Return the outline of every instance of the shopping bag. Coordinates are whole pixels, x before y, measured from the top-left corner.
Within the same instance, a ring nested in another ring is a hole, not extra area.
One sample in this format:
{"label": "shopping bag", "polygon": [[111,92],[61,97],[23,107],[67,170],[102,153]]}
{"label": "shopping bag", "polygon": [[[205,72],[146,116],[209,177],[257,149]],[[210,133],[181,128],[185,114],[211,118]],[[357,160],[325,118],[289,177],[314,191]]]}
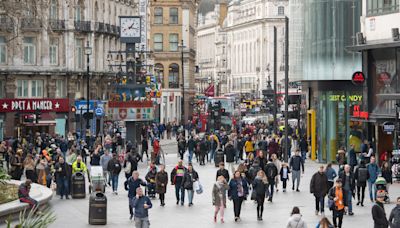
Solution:
{"label": "shopping bag", "polygon": [[200,182],[199,181],[195,181],[193,184],[193,186],[197,194],[201,194],[203,192],[203,188]]}

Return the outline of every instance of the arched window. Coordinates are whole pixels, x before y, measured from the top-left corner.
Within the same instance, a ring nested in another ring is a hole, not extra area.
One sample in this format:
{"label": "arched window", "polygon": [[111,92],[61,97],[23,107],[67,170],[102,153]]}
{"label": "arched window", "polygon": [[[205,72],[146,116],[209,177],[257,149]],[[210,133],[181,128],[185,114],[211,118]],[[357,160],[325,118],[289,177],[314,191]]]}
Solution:
{"label": "arched window", "polygon": [[284,7],[283,6],[279,6],[278,9],[278,15],[284,15]]}
{"label": "arched window", "polygon": [[169,66],[169,73],[168,80],[169,82],[168,87],[171,88],[179,88],[179,65],[174,63]]}
{"label": "arched window", "polygon": [[57,20],[58,18],[58,1],[56,0],[51,0],[49,10],[50,10],[49,14],[49,18],[52,20]]}
{"label": "arched window", "polygon": [[[155,63],[155,69],[157,81],[163,83],[165,81],[164,78],[164,67],[161,63],[157,63],[156,65]],[[163,87],[166,88],[167,86],[163,84]]]}

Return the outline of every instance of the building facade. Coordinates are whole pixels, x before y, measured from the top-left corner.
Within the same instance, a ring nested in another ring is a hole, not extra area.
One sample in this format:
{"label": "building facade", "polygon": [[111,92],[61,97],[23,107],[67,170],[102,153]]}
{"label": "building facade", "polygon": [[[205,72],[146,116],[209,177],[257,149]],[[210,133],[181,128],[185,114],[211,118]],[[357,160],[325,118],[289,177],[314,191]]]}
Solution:
{"label": "building facade", "polygon": [[273,79],[274,45],[274,39],[273,32],[275,26],[277,29],[277,85],[281,84],[284,77],[285,22],[284,18],[289,14],[289,1],[275,0],[248,0],[238,1],[231,1],[228,7],[227,20],[224,28],[227,38],[227,69],[228,91],[231,93],[247,94],[251,97],[261,97],[261,91],[267,87],[268,75]]}
{"label": "building facade", "polygon": [[399,104],[400,96],[399,72],[400,66],[400,38],[399,34],[400,22],[400,5],[399,1],[391,0],[388,1],[362,0],[361,33],[355,34],[357,42],[347,49],[362,55],[362,71],[366,78],[365,82],[362,86],[364,99],[361,107],[364,112],[368,114],[368,118],[365,120],[364,127],[366,129],[365,138],[369,140],[373,143],[376,155],[380,156],[384,152],[391,152],[399,148],[399,144],[397,138],[399,129],[396,118],[400,109],[395,104]]}
{"label": "building facade", "polygon": [[[0,131],[6,137],[12,137],[18,135],[17,126],[23,127],[23,134],[31,134],[37,131],[53,134],[65,135],[67,131],[76,132],[75,114],[69,110],[77,99],[86,98],[86,71],[88,66],[90,70],[90,99],[97,100],[106,100],[111,92],[109,87],[114,75],[109,73],[106,57],[109,50],[119,50],[121,47],[118,36],[119,32],[119,15],[137,15],[137,8],[133,1],[127,0],[88,1],[80,0],[62,1],[50,0],[48,4],[35,6],[26,5],[24,1],[11,3],[7,1],[0,4],[0,95],[2,107],[0,111]],[[25,123],[23,119],[34,111],[40,111],[42,119],[35,123]],[[53,106],[39,107],[35,110],[30,110],[27,105],[33,102],[49,102]],[[92,52],[89,56],[89,64],[84,50],[88,45],[92,48]],[[23,102],[18,106],[7,107],[8,102]],[[57,105],[59,108],[61,103],[68,106],[66,110],[64,106],[62,112],[57,112]],[[62,99],[50,101],[48,99]],[[16,113],[22,113],[19,117]],[[42,4],[40,0],[37,4]]]}
{"label": "building facade", "polygon": [[354,35],[360,30],[359,20],[361,13],[361,6],[360,1],[340,0],[336,1],[314,0],[305,0],[304,5],[304,36],[302,90],[306,95],[307,117],[307,133],[310,140],[312,158],[325,162],[335,161],[337,152],[341,147],[349,148],[350,144],[355,144],[357,152],[363,137],[361,118],[354,120],[352,115],[354,107],[358,107],[364,98],[362,94],[362,88],[351,83],[353,73],[361,69],[360,58],[359,54],[347,51],[344,47],[352,45],[355,41]]}
{"label": "building facade", "polygon": [[206,94],[220,95],[227,93],[226,66],[226,46],[227,44],[226,33],[223,28],[223,25],[225,21],[227,12],[227,5],[226,1],[218,1],[215,6],[214,11],[209,12],[204,15],[202,14],[199,15],[197,31],[197,58],[196,58],[198,69],[195,80],[196,86],[196,92],[199,94],[204,95],[207,90],[213,89]]}
{"label": "building facade", "polygon": [[162,79],[162,94],[160,108],[160,122],[164,123],[176,121],[179,123],[182,117],[182,98],[184,101],[184,108],[185,120],[191,115],[190,103],[195,94],[194,83],[196,48],[195,42],[196,34],[195,35],[197,12],[197,1],[193,0],[178,1],[160,0],[150,2],[150,34],[151,39],[150,44],[151,49],[154,53],[154,63]]}

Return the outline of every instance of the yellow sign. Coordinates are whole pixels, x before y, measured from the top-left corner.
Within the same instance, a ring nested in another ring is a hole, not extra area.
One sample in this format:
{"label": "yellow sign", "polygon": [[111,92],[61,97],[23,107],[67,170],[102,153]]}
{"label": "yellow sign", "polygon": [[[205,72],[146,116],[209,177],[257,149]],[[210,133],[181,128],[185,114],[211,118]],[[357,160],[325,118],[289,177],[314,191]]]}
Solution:
{"label": "yellow sign", "polygon": [[362,101],[362,97],[364,96],[360,95],[347,95],[349,96],[343,95],[329,95],[329,101],[341,101],[343,102],[348,100],[353,102]]}

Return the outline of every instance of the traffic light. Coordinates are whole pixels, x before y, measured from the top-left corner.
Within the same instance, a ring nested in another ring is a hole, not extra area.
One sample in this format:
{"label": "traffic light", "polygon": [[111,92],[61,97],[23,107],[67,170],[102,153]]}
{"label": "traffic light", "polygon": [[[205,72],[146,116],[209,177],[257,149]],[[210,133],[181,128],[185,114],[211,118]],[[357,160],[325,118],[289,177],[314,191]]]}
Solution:
{"label": "traffic light", "polygon": [[35,112],[35,118],[37,124],[41,118],[41,114],[40,110],[37,109]]}

